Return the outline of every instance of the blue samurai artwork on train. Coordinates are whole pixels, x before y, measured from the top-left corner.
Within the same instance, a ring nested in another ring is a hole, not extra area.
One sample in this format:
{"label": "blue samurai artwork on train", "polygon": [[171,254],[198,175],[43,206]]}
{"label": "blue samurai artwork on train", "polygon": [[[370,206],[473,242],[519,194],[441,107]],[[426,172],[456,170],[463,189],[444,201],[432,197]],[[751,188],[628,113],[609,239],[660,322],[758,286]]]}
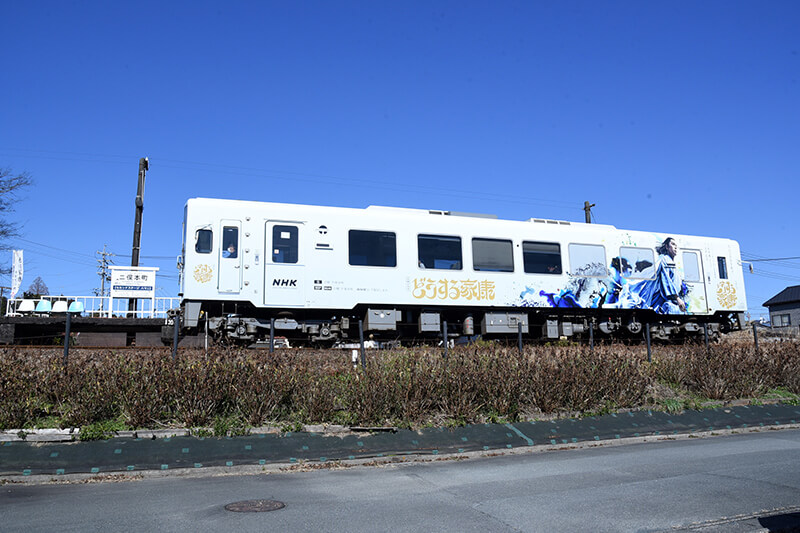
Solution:
{"label": "blue samurai artwork on train", "polygon": [[[600,263],[591,263],[574,270],[567,285],[558,292],[528,285],[520,295],[517,305],[525,307],[593,308],[648,309],[661,314],[691,314],[688,296],[690,290],[683,279],[682,269],[676,264],[678,245],[674,238],[668,237],[655,249],[658,255],[653,265],[652,251],[647,255],[631,257],[618,256],[613,258],[607,269]],[[642,249],[629,248],[633,251]]]}

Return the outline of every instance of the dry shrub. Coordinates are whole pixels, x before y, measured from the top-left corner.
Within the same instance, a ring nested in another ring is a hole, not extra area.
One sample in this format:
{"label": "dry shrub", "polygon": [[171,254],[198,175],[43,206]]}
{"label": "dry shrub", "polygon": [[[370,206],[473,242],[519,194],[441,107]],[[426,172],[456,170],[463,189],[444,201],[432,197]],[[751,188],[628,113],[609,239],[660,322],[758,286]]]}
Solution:
{"label": "dry shrub", "polygon": [[282,351],[269,356],[259,352],[251,357],[238,356],[236,360],[235,377],[232,391],[235,408],[250,425],[257,426],[269,421],[279,420],[282,414],[288,412],[291,394],[298,383],[291,355]]}
{"label": "dry shrub", "polygon": [[233,387],[236,377],[237,364],[223,352],[213,352],[205,355],[201,352],[195,352],[188,356],[183,355],[175,361],[168,386],[174,418],[183,425],[190,427],[209,425],[217,415],[224,413],[235,404]]}
{"label": "dry shrub", "polygon": [[173,363],[167,351],[163,350],[159,353],[130,357],[123,355],[117,356],[113,373],[114,387],[118,395],[117,400],[120,414],[126,425],[134,428],[153,427],[169,418],[172,410],[172,399],[169,388],[173,370]]}
{"label": "dry shrub", "polygon": [[343,420],[362,425],[410,425],[412,421],[418,421],[429,415],[436,404],[438,394],[436,377],[440,372],[441,356],[434,358],[426,349],[414,348],[389,351],[368,351],[366,368],[362,371],[360,367],[349,371],[346,387],[341,398],[342,406],[341,414]]}
{"label": "dry shrub", "polygon": [[215,419],[235,417],[252,425],[274,422],[417,426],[448,421],[460,423],[519,419],[528,413],[584,412],[641,406],[653,380],[666,381],[701,396],[716,399],[757,396],[776,386],[800,394],[800,342],[762,343],[759,351],[745,341],[712,346],[708,351],[703,345],[655,346],[653,364],[646,363],[643,347],[599,346],[592,351],[580,346],[527,346],[522,354],[516,348],[490,343],[455,348],[444,358],[441,349],[427,347],[368,352],[366,369],[352,366],[347,352],[333,350],[321,351],[279,350],[273,354],[224,348],[210,351],[182,350],[174,362],[165,348],[148,351],[74,350],[65,371],[59,350],[0,350],[0,428],[23,428],[47,416],[62,425],[84,425],[110,419],[121,420],[134,428],[176,423],[188,426],[210,425]]}
{"label": "dry shrub", "polygon": [[678,385],[700,396],[717,400],[757,397],[772,387],[785,387],[791,390],[797,390],[798,381],[797,372],[800,363],[797,353],[797,343],[762,343],[757,351],[751,342],[742,341],[715,345],[707,349],[702,345],[689,345],[659,348],[654,359],[653,373],[656,378]]}
{"label": "dry shrub", "polygon": [[36,401],[39,395],[37,389],[41,382],[41,377],[37,375],[41,367],[31,358],[10,349],[3,349],[0,354],[0,430],[26,427],[37,415]]}
{"label": "dry shrub", "polygon": [[525,412],[536,410],[551,412],[569,410],[578,411],[636,404],[642,399],[650,379],[640,357],[626,351],[598,350],[593,353],[579,348],[527,348],[521,355],[517,349],[495,344],[484,346],[461,347],[451,351],[446,360],[440,351],[430,348],[389,352],[378,356],[370,362],[365,373],[353,383],[349,404],[354,419],[362,423],[377,424],[399,420],[407,424],[416,425],[443,418],[462,423],[501,419],[516,420]]}
{"label": "dry shrub", "polygon": [[650,379],[643,357],[624,345],[598,346],[593,352],[583,347],[547,347],[534,351],[534,403],[543,412],[568,411],[585,411],[638,405],[643,398]]}
{"label": "dry shrub", "polygon": [[[783,386],[790,392],[796,394],[800,394],[800,340],[795,340],[790,342],[774,343],[767,352],[770,356],[776,360],[776,364],[778,368],[776,372],[777,386]],[[778,353],[772,354],[773,350]]]}
{"label": "dry shrub", "polygon": [[470,379],[478,385],[477,394],[478,403],[477,407],[483,418],[501,417],[516,421],[522,412],[530,407],[533,397],[530,387],[531,379],[535,370],[535,361],[528,351],[521,354],[517,349],[495,344],[487,348],[471,347],[466,358],[475,362],[471,369]]}
{"label": "dry shrub", "polygon": [[349,365],[343,352],[335,351],[296,351],[290,355],[292,363],[289,370],[294,381],[289,400],[288,417],[292,422],[315,423],[337,421],[336,416],[337,412],[343,409],[342,398],[345,394],[345,390],[351,379]]}
{"label": "dry shrub", "polygon": [[[118,392],[115,388],[114,374],[116,357],[113,353],[104,351],[92,352],[85,351],[80,353],[71,353],[67,368],[52,363],[45,374],[45,390],[60,417],[62,426],[80,426],[99,420],[114,418],[117,414]],[[58,359],[54,353],[50,361],[54,362]]]}

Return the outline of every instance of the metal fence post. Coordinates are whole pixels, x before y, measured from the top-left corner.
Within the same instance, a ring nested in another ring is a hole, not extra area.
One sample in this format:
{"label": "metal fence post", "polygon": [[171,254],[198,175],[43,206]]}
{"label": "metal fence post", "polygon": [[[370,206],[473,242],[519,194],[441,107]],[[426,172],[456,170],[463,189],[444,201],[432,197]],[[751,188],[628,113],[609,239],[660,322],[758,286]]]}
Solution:
{"label": "metal fence post", "polygon": [[275,320],[274,318],[270,318],[270,333],[269,348],[269,352],[270,354],[274,353],[274,336]]}
{"label": "metal fence post", "polygon": [[594,346],[594,320],[590,320],[590,329],[589,334],[590,334],[589,338],[590,346],[590,351],[593,352]]}
{"label": "metal fence post", "polygon": [[174,316],[174,324],[173,341],[172,356],[174,362],[177,357],[177,349],[179,341],[180,316],[179,313]]}
{"label": "metal fence post", "polygon": [[71,313],[68,311],[66,314],[65,332],[64,343],[63,366],[66,368],[68,363],[69,347],[70,336],[71,320]]}
{"label": "metal fence post", "polygon": [[704,332],[704,339],[706,350],[709,350],[709,341],[708,328],[708,324],[704,322],[703,326]]}
{"label": "metal fence post", "polygon": [[758,345],[758,341],[757,324],[754,322],[752,325],[754,341],[755,350],[758,351],[759,347]]}
{"label": "metal fence post", "polygon": [[448,358],[448,347],[447,326],[447,322],[443,320],[442,325],[442,330],[444,349],[444,358]]}
{"label": "metal fence post", "polygon": [[648,362],[652,362],[651,343],[651,338],[650,325],[648,321],[645,326],[645,335],[646,339],[647,349]]}
{"label": "metal fence post", "polygon": [[523,351],[522,330],[522,323],[518,321],[518,350],[520,355],[522,355]]}
{"label": "metal fence post", "polygon": [[358,324],[359,328],[359,332],[360,346],[361,356],[362,368],[365,369],[366,367],[366,359],[364,341],[363,324],[363,320],[360,318]]}
{"label": "metal fence post", "polygon": [[205,332],[204,339],[204,351],[207,356],[208,350],[208,320],[207,315],[204,321],[204,328]]}

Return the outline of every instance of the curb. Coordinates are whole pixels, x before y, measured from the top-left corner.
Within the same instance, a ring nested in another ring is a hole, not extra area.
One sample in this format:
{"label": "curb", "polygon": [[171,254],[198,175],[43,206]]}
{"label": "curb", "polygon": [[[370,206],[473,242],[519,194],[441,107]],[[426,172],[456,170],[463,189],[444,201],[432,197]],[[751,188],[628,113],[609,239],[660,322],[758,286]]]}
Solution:
{"label": "curb", "polygon": [[[16,429],[0,431],[0,443],[7,442],[71,442],[80,440],[80,427],[70,428]],[[194,428],[186,428],[127,430],[115,432],[111,438],[126,438],[159,439],[183,436],[204,435],[213,436],[213,428],[207,427],[198,427]],[[320,425],[304,425],[302,431],[308,433],[322,433],[328,435],[342,435],[360,431],[396,431],[397,428],[352,428],[341,425],[318,424]],[[248,429],[246,434],[251,435],[283,433],[287,432],[276,426],[264,426]]]}
{"label": "curb", "polygon": [[[16,429],[0,431],[0,443],[9,442],[71,442],[80,440],[80,427],[70,428]],[[169,438],[183,436],[216,436],[212,427],[198,427],[190,428],[180,427],[178,428],[127,430],[115,432],[111,438],[130,438],[153,439]],[[376,427],[348,426],[332,424],[303,425],[302,432],[341,436],[354,433],[373,433],[396,432],[398,427]],[[740,399],[724,401],[709,401],[700,405],[700,410],[733,407],[767,405],[774,405],[782,403],[787,398],[770,398],[768,399]],[[278,426],[261,426],[253,428],[248,428],[245,434],[250,435],[284,433],[289,432]],[[575,418],[580,418],[580,413],[571,413],[566,416],[555,417],[556,420]],[[629,410],[632,412],[652,410],[643,408]],[[619,412],[628,412],[628,410],[623,410]]]}
{"label": "curb", "polygon": [[170,470],[141,470],[134,472],[111,472],[102,474],[80,473],[55,476],[49,474],[0,476],[0,485],[5,483],[34,485],[49,484],[124,482],[171,477],[196,478],[242,475],[292,474],[311,470],[407,466],[413,464],[477,459],[604,447],[613,447],[669,441],[682,441],[772,431],[800,429],[800,424],[787,424],[765,427],[754,427],[708,431],[697,431],[668,435],[633,437],[595,441],[580,441],[576,443],[546,444],[505,449],[501,448],[478,451],[444,453],[436,455],[422,454],[379,456],[366,458],[333,460],[324,462],[302,460],[295,463],[271,463],[264,465],[211,466],[198,470],[189,468]]}

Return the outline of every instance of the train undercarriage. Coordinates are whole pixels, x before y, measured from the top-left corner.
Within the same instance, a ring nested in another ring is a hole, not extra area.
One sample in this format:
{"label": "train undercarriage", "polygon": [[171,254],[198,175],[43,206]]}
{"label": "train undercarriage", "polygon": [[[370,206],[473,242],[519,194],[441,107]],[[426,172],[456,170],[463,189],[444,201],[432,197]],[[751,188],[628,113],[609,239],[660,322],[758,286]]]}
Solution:
{"label": "train undercarriage", "polygon": [[[360,306],[352,310],[332,312],[280,309],[257,309],[250,305],[215,302],[184,302],[180,316],[181,331],[185,334],[207,333],[210,339],[227,344],[250,345],[266,344],[278,338],[282,345],[328,347],[343,347],[365,340],[378,345],[388,345],[442,342],[445,335],[448,341],[463,342],[478,339],[517,339],[521,336],[525,342],[553,342],[563,340],[578,342],[604,341],[644,342],[648,331],[652,341],[674,343],[719,339],[720,334],[743,328],[744,318],[741,313],[718,313],[714,315],[664,316],[648,310],[521,308],[389,308],[385,306]],[[165,342],[172,339],[170,326],[165,326],[163,335]]]}

